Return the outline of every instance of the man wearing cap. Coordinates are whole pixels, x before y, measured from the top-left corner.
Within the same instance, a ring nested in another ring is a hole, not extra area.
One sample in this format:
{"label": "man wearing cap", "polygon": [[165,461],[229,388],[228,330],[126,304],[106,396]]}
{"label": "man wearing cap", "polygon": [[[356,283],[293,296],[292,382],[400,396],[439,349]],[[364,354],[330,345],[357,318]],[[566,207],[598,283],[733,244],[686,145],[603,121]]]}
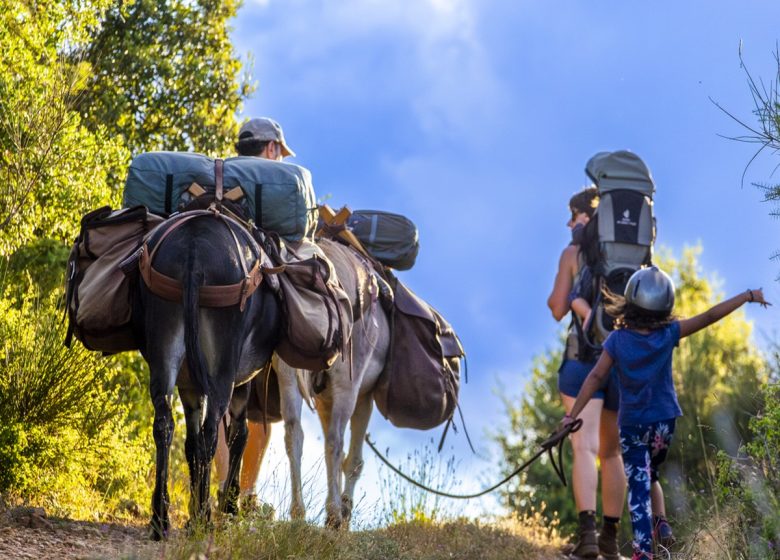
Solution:
{"label": "man wearing cap", "polygon": [[250,119],[240,129],[236,149],[241,156],[253,156],[278,161],[288,156],[295,157],[295,154],[286,144],[281,126],[275,120],[265,117]]}
{"label": "man wearing cap", "polygon": [[[258,157],[275,161],[282,161],[285,156],[296,156],[286,143],[281,126],[273,119],[266,117],[252,118],[241,126],[235,148],[240,156]],[[271,424],[247,419],[248,435],[246,447],[243,455],[239,481],[242,508],[258,506],[254,488],[257,479],[262,459],[267,449],[271,433]],[[229,456],[225,441],[224,424],[220,421],[218,444],[216,456],[217,471],[220,484],[220,490],[224,490],[224,484],[227,479]],[[254,380],[250,392],[255,393],[257,388]]]}

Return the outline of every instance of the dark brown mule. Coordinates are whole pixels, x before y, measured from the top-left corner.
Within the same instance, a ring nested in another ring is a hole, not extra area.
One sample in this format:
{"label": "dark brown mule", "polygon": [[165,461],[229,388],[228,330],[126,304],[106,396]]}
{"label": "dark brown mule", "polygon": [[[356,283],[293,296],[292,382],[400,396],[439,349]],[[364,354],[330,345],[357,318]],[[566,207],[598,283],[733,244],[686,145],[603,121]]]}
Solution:
{"label": "dark brown mule", "polygon": [[172,414],[173,389],[178,387],[186,422],[185,450],[191,479],[190,519],[209,520],[209,474],[217,439],[217,427],[230,405],[230,474],[234,480],[246,440],[246,407],[248,380],[270,360],[279,333],[280,313],[276,296],[261,272],[270,265],[262,249],[239,223],[216,212],[198,211],[180,215],[177,227],[155,230],[142,258],[142,275],[134,312],[134,322],[141,341],[141,351],[150,368],[150,392],[155,414],[153,432],[156,448],[156,479],[152,502],[152,538],[163,539],[169,532],[169,501],[167,485],[169,454],[174,426]]}

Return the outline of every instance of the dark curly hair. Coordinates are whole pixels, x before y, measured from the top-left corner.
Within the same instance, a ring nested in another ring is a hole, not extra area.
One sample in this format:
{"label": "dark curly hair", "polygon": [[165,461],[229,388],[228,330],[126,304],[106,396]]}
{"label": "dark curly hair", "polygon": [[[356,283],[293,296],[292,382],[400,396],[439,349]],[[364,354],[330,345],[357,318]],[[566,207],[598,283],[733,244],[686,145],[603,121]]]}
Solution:
{"label": "dark curly hair", "polygon": [[646,310],[633,304],[627,302],[623,296],[613,293],[605,287],[602,291],[604,299],[604,309],[606,313],[613,317],[616,329],[624,328],[634,330],[655,330],[668,325],[677,320],[676,316],[670,312],[655,312]]}
{"label": "dark curly hair", "polygon": [[589,218],[592,218],[598,205],[599,199],[598,188],[592,185],[584,188],[571,197],[569,201],[569,208],[572,213],[578,212],[582,212],[587,214]]}

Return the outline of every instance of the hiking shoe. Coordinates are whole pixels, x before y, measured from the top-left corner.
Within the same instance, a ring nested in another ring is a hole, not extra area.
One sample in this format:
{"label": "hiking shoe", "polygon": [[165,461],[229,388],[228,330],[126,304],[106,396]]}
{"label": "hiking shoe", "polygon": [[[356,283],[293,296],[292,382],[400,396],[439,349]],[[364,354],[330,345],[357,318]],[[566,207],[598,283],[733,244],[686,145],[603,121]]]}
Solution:
{"label": "hiking shoe", "polygon": [[653,532],[653,536],[657,543],[666,548],[668,548],[674,544],[675,544],[676,540],[674,536],[670,525],[665,517],[659,517]]}
{"label": "hiking shoe", "polygon": [[594,559],[598,557],[599,553],[598,537],[595,529],[592,530],[580,528],[578,532],[578,540],[574,545],[573,549],[569,553],[571,558],[576,559]]}
{"label": "hiking shoe", "polygon": [[598,537],[598,546],[599,552],[603,560],[621,560],[620,549],[618,542],[618,525],[613,523],[604,523]]}

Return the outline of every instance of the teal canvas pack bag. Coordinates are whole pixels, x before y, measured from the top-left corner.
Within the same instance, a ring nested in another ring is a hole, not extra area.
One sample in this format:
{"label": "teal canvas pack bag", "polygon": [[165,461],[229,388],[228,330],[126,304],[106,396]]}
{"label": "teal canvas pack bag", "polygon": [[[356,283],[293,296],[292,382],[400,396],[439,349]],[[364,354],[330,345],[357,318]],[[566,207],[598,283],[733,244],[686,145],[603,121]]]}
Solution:
{"label": "teal canvas pack bag", "polygon": [[317,204],[310,171],[302,166],[255,157],[245,156],[226,158],[224,168],[224,185],[227,192],[236,187],[241,187],[245,197],[243,202],[248,214],[257,225],[264,229],[276,232],[279,236],[287,241],[299,241],[305,237],[312,237],[317,221]]}
{"label": "teal canvas pack bag", "polygon": [[146,206],[150,212],[167,217],[171,214],[181,210],[187,201],[182,196],[193,183],[203,186],[214,186],[214,160],[202,154],[183,152],[169,152],[161,151],[143,153],[135,157],[130,164],[123,194],[122,208],[131,208],[137,206]]}
{"label": "teal canvas pack bag", "polygon": [[[225,197],[239,205],[250,220],[263,229],[275,232],[286,241],[296,242],[311,236],[316,225],[316,199],[309,170],[298,165],[253,157],[239,156],[224,160],[223,172]],[[153,213],[165,216],[180,211],[201,194],[215,192],[214,159],[196,152],[144,152],[133,159],[129,168],[123,195],[123,207],[145,206]]]}

